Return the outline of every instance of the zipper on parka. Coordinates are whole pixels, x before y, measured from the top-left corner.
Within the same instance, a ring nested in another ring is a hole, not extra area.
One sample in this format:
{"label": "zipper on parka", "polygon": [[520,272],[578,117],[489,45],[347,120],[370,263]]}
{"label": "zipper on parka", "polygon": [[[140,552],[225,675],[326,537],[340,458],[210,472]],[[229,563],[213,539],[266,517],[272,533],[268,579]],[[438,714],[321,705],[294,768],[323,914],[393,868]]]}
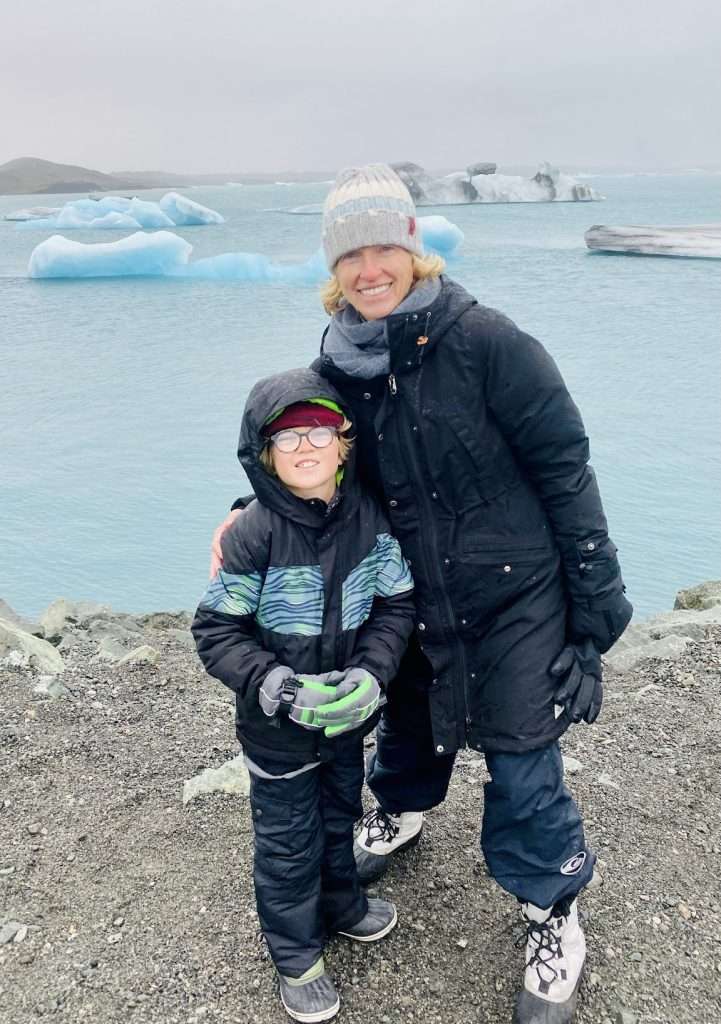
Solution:
{"label": "zipper on parka", "polygon": [[[433,557],[429,558],[424,550],[424,557],[428,571],[428,579],[435,581],[435,588],[442,597],[449,629],[455,637],[458,651],[463,699],[463,710],[466,742],[471,722],[469,711],[466,681],[466,661],[464,645],[455,628],[455,613],[448,594],[448,589],[441,570],[437,568],[440,562],[440,553],[438,549],[438,536],[436,531],[433,506],[427,499],[424,486],[420,488],[422,496],[423,514],[430,536]],[[416,480],[423,481],[423,476],[416,454],[414,440],[408,427],[408,423],[401,417],[403,433],[409,460]],[[397,399],[398,389],[395,375],[391,372],[388,377],[388,388],[392,399]],[[431,567],[438,571],[431,572]]]}

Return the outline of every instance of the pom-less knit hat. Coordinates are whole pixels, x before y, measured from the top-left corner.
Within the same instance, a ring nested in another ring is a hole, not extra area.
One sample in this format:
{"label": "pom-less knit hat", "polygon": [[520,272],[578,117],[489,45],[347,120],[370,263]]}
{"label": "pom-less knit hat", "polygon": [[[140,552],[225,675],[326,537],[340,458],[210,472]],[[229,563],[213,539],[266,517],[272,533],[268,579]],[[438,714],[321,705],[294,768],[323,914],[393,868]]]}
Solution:
{"label": "pom-less knit hat", "polygon": [[369,245],[396,245],[419,255],[423,252],[417,229],[415,205],[407,188],[395,171],[386,164],[371,164],[361,168],[351,168],[341,171],[325,201],[322,228],[322,241],[327,264],[330,271],[345,253]]}
{"label": "pom-less knit hat", "polygon": [[263,426],[262,434],[268,437],[282,430],[295,427],[302,427],[326,426],[339,429],[344,420],[344,415],[336,404],[328,400],[310,400],[308,401],[295,403],[282,409]]}

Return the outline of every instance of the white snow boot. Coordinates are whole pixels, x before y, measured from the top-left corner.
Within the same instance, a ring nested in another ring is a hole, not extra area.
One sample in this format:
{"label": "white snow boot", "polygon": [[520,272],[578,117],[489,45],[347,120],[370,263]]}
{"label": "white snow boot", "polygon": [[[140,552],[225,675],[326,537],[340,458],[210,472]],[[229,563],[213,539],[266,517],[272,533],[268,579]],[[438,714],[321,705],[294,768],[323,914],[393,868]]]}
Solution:
{"label": "white snow boot", "polygon": [[552,908],[544,910],[530,903],[522,903],[521,910],[527,928],[526,943],[526,964],[523,988],[518,996],[513,1020],[514,1024],[572,1024],[575,1014],[578,989],[585,960],[586,948],[584,935],[579,923],[576,899],[568,898],[557,902]]}
{"label": "white snow boot", "polygon": [[361,830],[355,841],[354,853],[360,881],[362,885],[368,885],[380,878],[387,869],[390,855],[409,848],[417,843],[420,838],[424,820],[424,812],[405,812],[395,815],[385,812],[380,807],[376,807],[366,813],[361,820]]}

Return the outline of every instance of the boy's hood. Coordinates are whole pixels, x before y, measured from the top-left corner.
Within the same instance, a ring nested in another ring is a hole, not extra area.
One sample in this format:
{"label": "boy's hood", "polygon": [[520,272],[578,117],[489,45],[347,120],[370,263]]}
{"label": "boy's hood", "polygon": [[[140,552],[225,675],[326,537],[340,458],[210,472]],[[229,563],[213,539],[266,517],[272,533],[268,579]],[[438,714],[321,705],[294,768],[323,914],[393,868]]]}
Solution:
{"label": "boy's hood", "polygon": [[[247,400],[242,422],[238,447],[238,457],[258,499],[266,506],[293,520],[316,527],[322,524],[323,519],[312,505],[294,495],[274,476],[267,472],[258,458],[265,442],[260,431],[273,414],[292,404],[318,398],[333,401],[343,410],[343,402],[335,389],[323,378],[311,369],[299,367],[258,381],[253,387]],[[349,510],[349,499],[353,492],[355,452],[353,448],[343,467],[344,471],[340,489],[344,497],[342,514]]]}

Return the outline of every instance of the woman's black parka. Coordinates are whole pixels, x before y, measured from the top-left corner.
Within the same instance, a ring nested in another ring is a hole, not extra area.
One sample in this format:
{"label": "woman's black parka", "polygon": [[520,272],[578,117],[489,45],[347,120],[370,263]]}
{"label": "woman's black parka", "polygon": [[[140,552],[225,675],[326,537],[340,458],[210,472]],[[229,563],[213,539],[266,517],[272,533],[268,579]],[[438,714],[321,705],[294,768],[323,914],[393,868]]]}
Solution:
{"label": "woman's black parka", "polygon": [[521,752],[548,744],[559,737],[570,723],[566,713],[557,718],[552,695],[558,684],[548,669],[566,643],[591,637],[601,652],[608,650],[632,615],[589,459],[589,447],[582,420],[551,357],[539,343],[498,312],[478,304],[461,286],[444,277],[441,292],[428,308],[416,313],[391,315],[386,319],[390,351],[390,375],[365,380],[343,374],[324,353],[313,366],[333,383],[354,415],[361,477],[379,493],[414,577],[417,614],[416,631],[390,693],[386,712],[411,726],[420,695],[428,692],[436,753],[450,753],[467,743],[478,750]]}

